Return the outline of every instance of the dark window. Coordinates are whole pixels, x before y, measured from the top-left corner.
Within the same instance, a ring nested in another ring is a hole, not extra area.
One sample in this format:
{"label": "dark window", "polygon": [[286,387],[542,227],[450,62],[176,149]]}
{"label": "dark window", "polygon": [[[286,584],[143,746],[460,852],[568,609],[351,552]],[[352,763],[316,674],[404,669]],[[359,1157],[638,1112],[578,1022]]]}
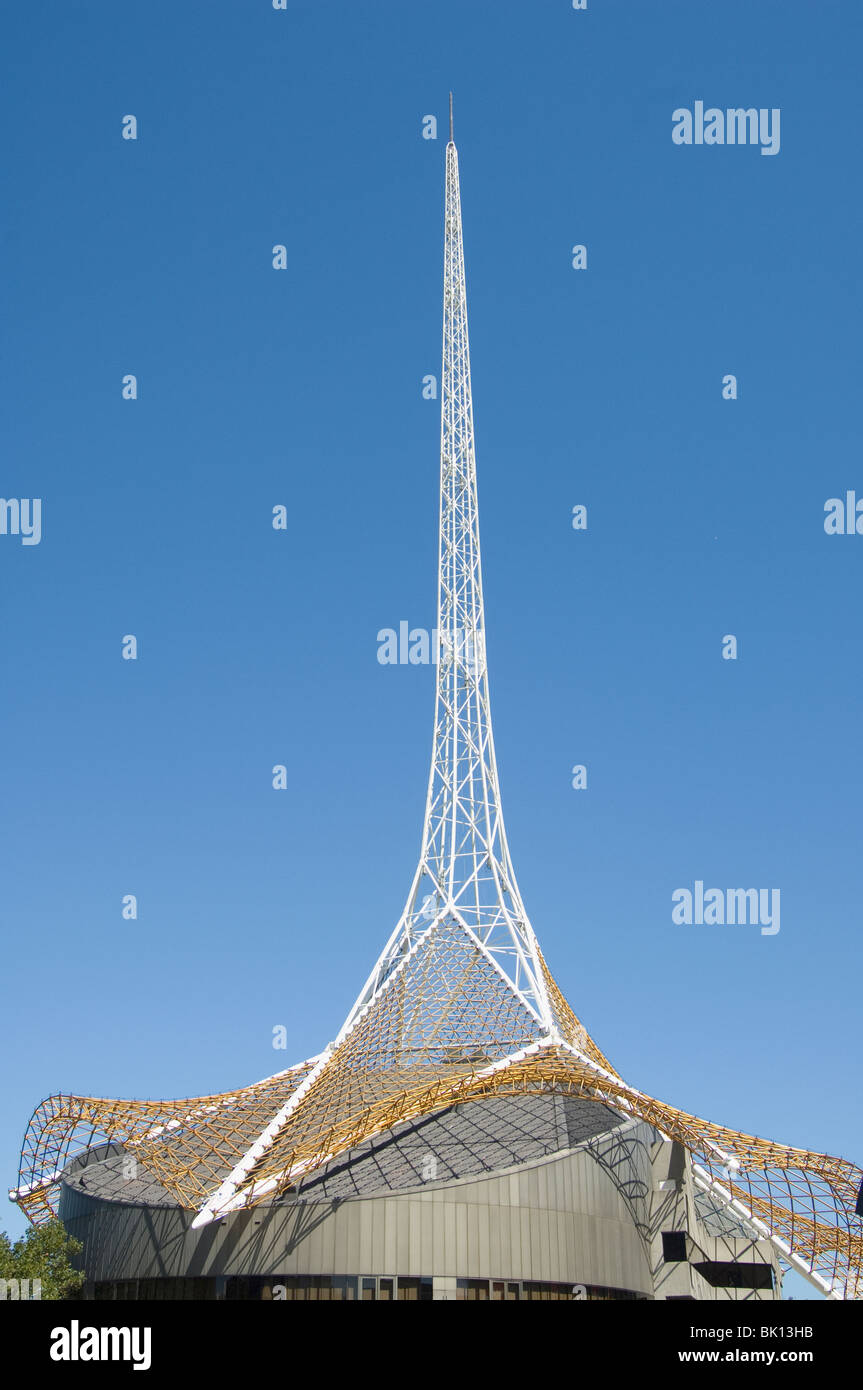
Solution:
{"label": "dark window", "polygon": [[773,1289],[772,1267],[768,1264],[760,1263],[745,1263],[732,1261],[722,1262],[701,1262],[693,1266],[712,1287],[752,1289]]}
{"label": "dark window", "polygon": [[474,1301],[488,1301],[489,1280],[458,1278],[456,1299]]}
{"label": "dark window", "polygon": [[669,1232],[662,1232],[663,1258],[665,1262],[685,1262],[687,1258],[686,1241],[686,1233],[682,1231],[671,1231]]}

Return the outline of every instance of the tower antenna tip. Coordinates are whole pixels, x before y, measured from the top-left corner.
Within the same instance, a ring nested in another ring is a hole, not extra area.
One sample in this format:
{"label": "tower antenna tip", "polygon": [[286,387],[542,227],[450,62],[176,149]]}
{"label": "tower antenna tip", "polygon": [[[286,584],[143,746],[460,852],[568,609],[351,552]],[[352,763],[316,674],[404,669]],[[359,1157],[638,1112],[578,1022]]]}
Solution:
{"label": "tower antenna tip", "polygon": [[453,96],[451,91],[449,94],[449,142],[454,144],[453,135]]}

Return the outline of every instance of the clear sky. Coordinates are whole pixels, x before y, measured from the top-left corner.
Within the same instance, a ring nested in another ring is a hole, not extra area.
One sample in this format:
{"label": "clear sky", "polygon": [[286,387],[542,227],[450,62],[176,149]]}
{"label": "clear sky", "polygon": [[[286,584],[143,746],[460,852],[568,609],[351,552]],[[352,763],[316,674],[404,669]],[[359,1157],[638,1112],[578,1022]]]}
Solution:
{"label": "clear sky", "polygon": [[[439,403],[422,399],[422,377],[439,373],[445,112],[453,88],[461,168],[492,703],[509,840],[526,905],[555,976],[600,1045],[631,1084],[684,1109],[801,1147],[863,1158],[859,1093],[862,536],[826,536],[824,502],[863,486],[859,426],[860,314],[859,58],[863,16],[859,3],[656,0],[518,2],[291,0],[281,13],[268,0],[24,5],[5,12],[2,167],[7,193],[2,496],[43,499],[40,544],[0,534],[4,1078],[0,1138],[5,1186],[14,1183],[21,1135],[37,1101],[58,1090],[108,1096],[188,1096],[244,1085],[317,1051],[334,1036],[403,906],[419,847],[433,711],[433,669],[377,663],[378,630],[435,623]],[[781,109],[781,150],[673,144],[672,111],[704,106]],[[675,925],[670,895],[694,884],[781,890],[781,928]],[[123,635],[137,635],[138,661],[121,659]],[[573,764],[588,766],[587,790],[571,788]],[[572,245],[588,246],[587,270],[572,269]],[[738,637],[738,660],[722,660],[723,635]],[[138,920],[122,919],[123,895],[138,896]],[[121,399],[125,374],[138,376],[138,400]],[[288,790],[272,789],[273,765],[287,766]],[[421,138],[427,114],[441,121],[437,141]],[[587,531],[570,526],[577,503],[588,506]],[[287,270],[271,268],[275,244],[287,246]],[[738,400],[721,397],[727,373],[738,377]],[[137,141],[120,135],[127,114],[138,117]],[[275,505],[287,506],[287,530],[272,530]]]}

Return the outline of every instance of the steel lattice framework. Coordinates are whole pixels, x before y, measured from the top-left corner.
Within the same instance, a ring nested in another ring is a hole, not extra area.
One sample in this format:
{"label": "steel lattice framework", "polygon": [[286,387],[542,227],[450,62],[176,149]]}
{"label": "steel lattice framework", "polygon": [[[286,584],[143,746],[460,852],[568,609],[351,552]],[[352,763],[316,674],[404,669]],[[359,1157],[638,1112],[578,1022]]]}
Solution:
{"label": "steel lattice framework", "polygon": [[253,1085],[224,1094],[161,1102],[54,1095],[37,1108],[26,1131],[17,1186],[10,1194],[36,1223],[53,1215],[63,1168],[78,1153],[110,1140],[125,1147],[202,1226],[241,1208],[276,1199],[325,1163],[375,1135],[435,1111],[495,1095],[554,1090],[601,1102],[683,1144],[692,1153],[695,1182],[779,1250],[780,1256],[833,1298],[863,1297],[863,1222],[854,1212],[863,1172],[849,1161],[776,1143],[708,1122],[637,1091],[622,1080],[573,1013],[546,966],[519,892],[505,836],[491,724],[485,642],[467,312],[458,167],[450,114],[446,183],[440,490],[437,690],[432,758],[419,863],[403,913],[337,1038],[323,1053]]}

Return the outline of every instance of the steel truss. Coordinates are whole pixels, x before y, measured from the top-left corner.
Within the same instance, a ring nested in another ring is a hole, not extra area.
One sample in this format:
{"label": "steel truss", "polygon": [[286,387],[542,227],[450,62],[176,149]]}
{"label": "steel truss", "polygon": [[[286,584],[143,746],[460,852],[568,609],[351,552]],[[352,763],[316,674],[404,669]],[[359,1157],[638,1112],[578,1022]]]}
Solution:
{"label": "steel truss", "polygon": [[789,1147],[717,1125],[645,1095],[624,1082],[574,1015],[546,966],[518,890],[503,823],[490,713],[481,570],[466,294],[457,154],[451,132],[446,154],[446,188],[439,545],[438,631],[441,635],[432,754],[419,864],[401,917],[334,1043],[313,1058],[256,1084],[223,1094],[162,1102],[53,1095],[35,1110],[24,1139],[18,1185],[10,1194],[36,1223],[54,1215],[61,1174],[71,1158],[109,1141],[120,1146],[203,1226],[236,1210],[279,1199],[330,1160],[377,1134],[441,1109],[503,1094],[558,1091],[601,1102],[683,1144],[693,1155],[695,1182],[776,1247],[782,1258],[834,1299],[863,1297],[863,1224],[854,1211],[863,1171],[846,1160]]}

